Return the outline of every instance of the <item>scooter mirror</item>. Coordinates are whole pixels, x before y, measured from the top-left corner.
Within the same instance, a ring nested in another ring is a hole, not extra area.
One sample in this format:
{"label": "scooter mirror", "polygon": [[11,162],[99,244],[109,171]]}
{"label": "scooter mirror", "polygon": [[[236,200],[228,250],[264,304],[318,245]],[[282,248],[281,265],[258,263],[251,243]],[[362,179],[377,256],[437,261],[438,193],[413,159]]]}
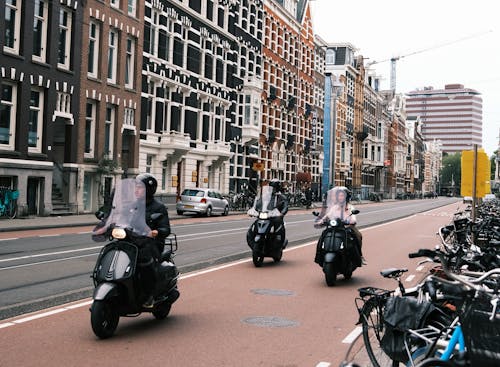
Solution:
{"label": "scooter mirror", "polygon": [[311,213],[315,216],[319,216],[319,212],[315,211],[314,211]]}
{"label": "scooter mirror", "polygon": [[100,220],[102,220],[104,218],[105,214],[104,212],[99,210],[100,211],[96,211],[95,214],[96,218]]}
{"label": "scooter mirror", "polygon": [[351,213],[355,215],[360,213],[360,211],[356,209],[354,209],[354,211],[353,209]]}

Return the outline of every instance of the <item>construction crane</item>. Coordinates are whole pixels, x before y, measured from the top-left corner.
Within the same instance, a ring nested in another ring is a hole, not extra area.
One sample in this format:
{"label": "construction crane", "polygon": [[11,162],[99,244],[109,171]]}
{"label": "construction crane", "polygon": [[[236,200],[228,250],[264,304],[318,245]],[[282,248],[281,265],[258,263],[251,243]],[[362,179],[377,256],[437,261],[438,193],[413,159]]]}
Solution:
{"label": "construction crane", "polygon": [[406,57],[425,52],[435,49],[443,47],[466,40],[478,37],[493,31],[491,30],[486,31],[467,36],[456,40],[446,42],[436,45],[425,48],[402,55],[396,56],[386,59],[378,61],[374,61],[367,63],[367,67],[377,64],[389,61],[391,62],[390,86],[391,90],[395,91],[396,87],[396,61]]}

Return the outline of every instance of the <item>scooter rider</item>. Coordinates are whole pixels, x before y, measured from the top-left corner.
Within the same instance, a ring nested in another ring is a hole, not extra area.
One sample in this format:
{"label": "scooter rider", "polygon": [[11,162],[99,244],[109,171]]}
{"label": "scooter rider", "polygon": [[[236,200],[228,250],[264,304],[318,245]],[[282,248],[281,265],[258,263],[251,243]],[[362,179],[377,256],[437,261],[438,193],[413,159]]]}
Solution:
{"label": "scooter rider", "polygon": [[[323,216],[322,218],[318,218],[317,222],[319,222],[333,218],[338,218],[348,225],[348,229],[354,236],[356,240],[356,250],[358,257],[359,265],[366,265],[366,262],[362,254],[362,233],[357,229],[356,224],[357,223],[356,216],[351,212],[355,208],[350,204],[351,192],[345,187],[341,186],[335,188],[335,205],[331,205]],[[320,264],[322,260],[321,252],[321,248],[322,241],[318,241],[316,252],[315,261],[316,263]]]}
{"label": "scooter rider", "polygon": [[[144,182],[146,203],[146,222],[151,230],[150,238],[147,239],[143,245],[139,247],[138,260],[139,269],[142,280],[142,288],[147,297],[143,307],[153,307],[153,294],[155,285],[157,281],[157,262],[164,248],[165,239],[170,233],[170,226],[167,208],[166,209],[165,205],[154,198],[158,183],[154,176],[148,173],[136,176],[136,180]],[[160,213],[164,215],[157,221],[151,221],[151,215],[155,213]],[[143,185],[138,185],[136,189],[137,191]],[[160,234],[157,228],[163,228]],[[136,192],[136,196],[141,194]]]}
{"label": "scooter rider", "polygon": [[[271,218],[272,224],[274,229],[280,229],[276,233],[276,240],[282,243],[283,247],[286,247],[286,233],[284,223],[284,217],[288,211],[288,201],[284,195],[281,192],[282,189],[280,181],[276,179],[272,179],[268,185],[273,188],[272,196],[269,205],[268,209],[278,209],[281,215],[277,216]],[[258,200],[254,208],[251,208],[248,212],[251,216],[253,211],[258,211],[262,210],[262,204],[261,200]],[[251,238],[251,229],[248,230],[247,238]]]}

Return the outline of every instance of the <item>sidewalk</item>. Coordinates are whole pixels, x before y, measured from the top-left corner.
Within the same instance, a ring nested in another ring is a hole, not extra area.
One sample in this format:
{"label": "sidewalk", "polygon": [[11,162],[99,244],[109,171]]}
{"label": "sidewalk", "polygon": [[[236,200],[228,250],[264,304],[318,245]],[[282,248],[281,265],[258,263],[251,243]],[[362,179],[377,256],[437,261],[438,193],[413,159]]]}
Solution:
{"label": "sidewalk", "polygon": [[[30,230],[68,227],[87,226],[97,225],[98,221],[94,214],[82,214],[78,215],[56,216],[41,217],[37,216],[11,219],[5,218],[0,219],[0,232],[4,232]],[[167,206],[170,220],[188,218],[191,216],[183,215],[177,215],[175,208],[175,204],[171,204]],[[321,202],[316,202],[311,210],[318,210],[321,206]],[[368,201],[363,201],[359,203],[354,202],[353,205],[356,206],[374,202]],[[245,211],[236,211],[234,212],[230,212],[229,215],[245,214]],[[305,207],[293,207],[289,210],[306,210]]]}

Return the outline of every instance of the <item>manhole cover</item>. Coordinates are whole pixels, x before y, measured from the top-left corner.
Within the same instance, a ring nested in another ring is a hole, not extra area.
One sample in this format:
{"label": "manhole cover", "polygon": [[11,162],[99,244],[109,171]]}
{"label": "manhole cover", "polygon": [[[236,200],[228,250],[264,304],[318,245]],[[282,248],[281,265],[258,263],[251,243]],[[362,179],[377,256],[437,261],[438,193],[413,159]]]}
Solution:
{"label": "manhole cover", "polygon": [[243,322],[261,327],[292,327],[300,325],[297,321],[289,320],[284,318],[272,316],[257,316],[253,317],[250,317],[243,319]]}
{"label": "manhole cover", "polygon": [[282,296],[292,296],[296,294],[292,291],[287,290],[271,289],[252,289],[251,292],[252,292],[259,295],[263,295]]}

